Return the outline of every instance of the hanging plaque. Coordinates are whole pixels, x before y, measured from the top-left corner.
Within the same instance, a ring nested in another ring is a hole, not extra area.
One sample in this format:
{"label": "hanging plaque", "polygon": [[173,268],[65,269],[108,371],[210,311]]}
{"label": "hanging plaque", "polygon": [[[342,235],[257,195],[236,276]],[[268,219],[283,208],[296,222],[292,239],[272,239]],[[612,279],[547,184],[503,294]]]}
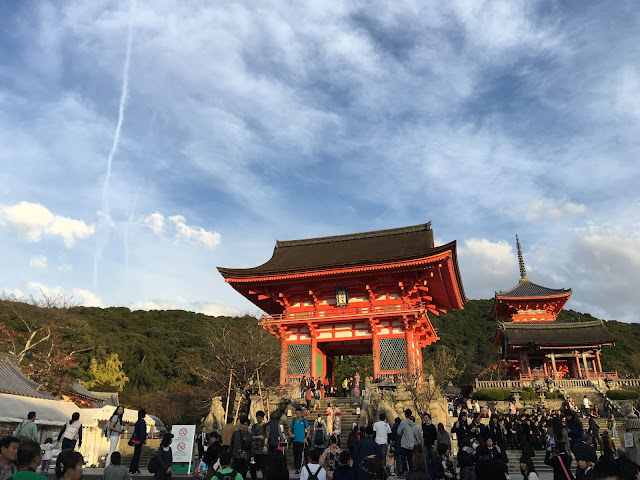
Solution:
{"label": "hanging plaque", "polygon": [[348,294],[347,289],[343,288],[339,288],[341,289],[336,289],[336,306],[339,307],[343,307],[348,306]]}

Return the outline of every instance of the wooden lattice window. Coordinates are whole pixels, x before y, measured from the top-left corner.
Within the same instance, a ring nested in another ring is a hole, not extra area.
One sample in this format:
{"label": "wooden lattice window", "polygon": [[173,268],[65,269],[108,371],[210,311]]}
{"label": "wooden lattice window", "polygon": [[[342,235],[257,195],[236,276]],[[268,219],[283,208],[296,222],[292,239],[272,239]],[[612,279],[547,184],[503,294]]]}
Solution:
{"label": "wooden lattice window", "polygon": [[380,370],[384,371],[397,370],[407,370],[406,361],[405,338],[392,338],[390,339],[379,339],[380,363]]}
{"label": "wooden lattice window", "polygon": [[292,344],[288,345],[287,356],[287,373],[290,375],[308,375],[310,371],[310,344]]}

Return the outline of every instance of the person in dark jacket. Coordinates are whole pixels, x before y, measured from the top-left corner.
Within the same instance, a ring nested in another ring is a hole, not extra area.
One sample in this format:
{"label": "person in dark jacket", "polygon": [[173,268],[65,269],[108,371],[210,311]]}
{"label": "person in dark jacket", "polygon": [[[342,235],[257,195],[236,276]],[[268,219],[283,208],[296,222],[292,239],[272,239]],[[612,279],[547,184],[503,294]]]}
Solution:
{"label": "person in dark jacket", "polygon": [[488,427],[487,428],[488,435],[493,441],[494,445],[499,445],[502,450],[505,450],[505,440],[498,416],[495,413],[491,415]]}
{"label": "person in dark jacket", "polygon": [[223,448],[220,442],[221,438],[220,434],[214,431],[210,435],[210,442],[208,447],[203,456],[202,460],[207,466],[207,475],[206,480],[210,480],[215,472],[213,467],[219,459],[220,453],[222,452]]}
{"label": "person in dark jacket", "polygon": [[457,455],[457,462],[460,469],[460,479],[475,479],[475,460],[473,455],[471,452],[471,447],[470,440],[467,438],[462,441],[459,445],[459,451]]}
{"label": "person in dark jacket", "polygon": [[130,463],[129,470],[129,474],[137,474],[141,473],[139,469],[139,462],[143,445],[146,444],[147,437],[146,422],[145,423],[146,412],[145,408],[138,410],[138,419],[135,424],[134,428],[134,432],[130,440],[134,447],[134,453]]}
{"label": "person in dark jacket", "polygon": [[457,420],[454,424],[451,430],[451,434],[456,434],[456,437],[459,442],[465,438],[470,438],[469,426],[467,422],[467,412],[461,412]]}
{"label": "person in dark jacket", "polygon": [[397,432],[400,425],[401,421],[400,417],[396,417],[394,424],[391,428],[391,434],[389,438],[390,445],[394,446],[393,447],[394,457],[396,469],[396,475],[400,476],[403,472],[402,460],[400,455],[401,449],[401,436]]}
{"label": "person in dark jacket", "polygon": [[[580,442],[576,443],[572,448],[572,451],[576,461],[583,460],[591,460],[595,458],[597,462],[597,455],[596,451],[592,445],[592,438],[588,433],[584,433]],[[579,464],[576,468],[575,474],[577,478],[582,477],[583,472]]]}
{"label": "person in dark jacket", "polygon": [[197,435],[195,439],[195,442],[197,446],[198,453],[196,465],[194,473],[198,473],[197,472],[199,468],[199,465],[203,458],[206,448],[209,444],[210,438],[209,434],[207,433],[207,429],[206,425],[202,425],[201,430]]}
{"label": "person in dark jacket", "polygon": [[289,471],[287,465],[286,459],[282,451],[282,450],[277,449],[270,458],[270,462],[267,466],[267,472],[264,480],[289,480]]}
{"label": "person in dark jacket", "polygon": [[154,475],[154,480],[170,480],[172,477],[172,452],[171,445],[174,435],[170,433],[166,433],[163,437],[160,446],[155,455],[156,460],[158,464],[158,468]]}
{"label": "person in dark jacket", "polygon": [[569,435],[571,450],[573,450],[575,444],[581,441],[583,433],[584,433],[582,425],[576,418],[574,413],[570,411],[566,412],[567,426],[569,430],[568,436]]}
{"label": "person in dark jacket", "polygon": [[233,461],[233,466],[236,471],[241,474],[245,479],[249,468],[249,462],[251,458],[252,433],[249,430],[249,419],[245,416],[240,419],[240,429],[233,432],[230,443],[229,451],[232,455]]}
{"label": "person in dark jacket", "polygon": [[427,472],[427,462],[426,458],[423,454],[419,453],[415,453],[413,456],[413,468],[408,472],[407,476],[407,480],[432,480],[430,475]]}
{"label": "person in dark jacket", "polygon": [[430,474],[433,480],[441,480],[445,479],[449,480],[454,478],[454,474],[448,472],[445,466],[446,461],[449,460],[449,453],[450,455],[449,445],[440,443],[437,447],[437,454],[435,458],[431,463],[431,470]]}
{"label": "person in dark jacket", "polygon": [[362,463],[365,458],[371,455],[377,455],[377,447],[373,437],[374,433],[372,426],[367,426],[365,430],[365,437],[363,438],[355,445],[353,463],[356,474],[356,480],[365,480],[368,478],[366,473],[362,468]]}
{"label": "person in dark jacket", "polygon": [[570,468],[572,460],[571,455],[566,452],[566,448],[564,443],[556,443],[555,450],[555,455],[551,455],[554,449],[552,447],[548,447],[546,452],[545,461],[544,459],[545,464],[553,467],[553,480],[575,480]]}
{"label": "person in dark jacket", "polygon": [[350,466],[351,456],[349,450],[344,450],[340,453],[339,460],[339,465],[333,473],[333,480],[356,480],[356,475],[354,469]]}
{"label": "person in dark jacket", "polygon": [[504,480],[508,471],[507,465],[501,461],[496,457],[492,457],[487,447],[482,446],[477,449],[477,456],[478,460],[476,464],[475,471],[477,480]]}

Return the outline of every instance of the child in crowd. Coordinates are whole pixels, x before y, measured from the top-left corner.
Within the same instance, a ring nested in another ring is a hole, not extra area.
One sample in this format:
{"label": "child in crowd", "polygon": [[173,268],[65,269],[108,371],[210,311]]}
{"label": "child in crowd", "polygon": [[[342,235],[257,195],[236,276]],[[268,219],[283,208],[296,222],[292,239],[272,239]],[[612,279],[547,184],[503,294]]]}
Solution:
{"label": "child in crowd", "polygon": [[41,449],[43,453],[42,461],[41,466],[41,473],[47,473],[49,469],[51,461],[53,457],[53,447],[52,438],[48,437],[45,441],[45,443],[41,445]]}

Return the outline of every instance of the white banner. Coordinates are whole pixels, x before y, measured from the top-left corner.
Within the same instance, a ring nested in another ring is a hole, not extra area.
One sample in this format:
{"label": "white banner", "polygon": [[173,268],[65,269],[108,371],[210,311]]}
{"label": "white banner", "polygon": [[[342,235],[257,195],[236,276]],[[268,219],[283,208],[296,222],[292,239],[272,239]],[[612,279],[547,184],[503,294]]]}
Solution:
{"label": "white banner", "polygon": [[171,433],[175,436],[174,437],[171,445],[174,463],[187,463],[190,465],[192,460],[196,427],[195,425],[173,425]]}

